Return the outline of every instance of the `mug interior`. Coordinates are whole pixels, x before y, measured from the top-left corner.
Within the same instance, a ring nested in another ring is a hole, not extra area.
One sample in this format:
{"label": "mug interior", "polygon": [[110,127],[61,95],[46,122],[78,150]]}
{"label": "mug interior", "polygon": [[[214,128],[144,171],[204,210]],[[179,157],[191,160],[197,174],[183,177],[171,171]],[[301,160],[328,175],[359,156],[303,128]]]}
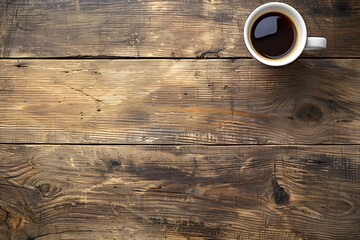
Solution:
{"label": "mug interior", "polygon": [[[290,63],[300,56],[305,47],[306,43],[307,33],[306,26],[304,21],[300,14],[292,7],[283,3],[273,2],[262,5],[253,11],[248,18],[245,25],[244,32],[244,37],[247,48],[254,58],[265,64],[273,66],[280,66],[285,65]],[[267,58],[259,54],[255,49],[251,41],[251,31],[253,26],[257,19],[265,14],[272,12],[277,12],[287,16],[293,22],[295,29],[297,33],[297,37],[295,45],[291,51],[285,56],[281,58],[277,59],[273,59]]]}

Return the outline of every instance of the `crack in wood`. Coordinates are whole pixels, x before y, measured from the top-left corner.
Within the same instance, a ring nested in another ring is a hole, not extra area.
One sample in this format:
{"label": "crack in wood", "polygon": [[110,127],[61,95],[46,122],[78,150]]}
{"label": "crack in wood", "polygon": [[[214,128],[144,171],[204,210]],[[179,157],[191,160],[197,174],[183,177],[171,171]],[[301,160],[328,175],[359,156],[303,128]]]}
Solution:
{"label": "crack in wood", "polygon": [[206,58],[211,55],[215,56],[217,58],[221,58],[219,54],[220,52],[220,51],[224,50],[224,48],[220,48],[212,50],[212,48],[209,50],[207,50],[198,52],[197,57],[198,58]]}

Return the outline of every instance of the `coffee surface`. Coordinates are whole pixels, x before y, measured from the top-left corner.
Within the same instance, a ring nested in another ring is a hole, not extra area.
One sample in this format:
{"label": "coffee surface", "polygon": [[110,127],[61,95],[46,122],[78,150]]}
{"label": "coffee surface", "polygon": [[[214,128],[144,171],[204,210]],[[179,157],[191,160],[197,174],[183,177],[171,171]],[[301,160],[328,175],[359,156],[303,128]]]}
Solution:
{"label": "coffee surface", "polygon": [[293,49],[295,45],[296,41],[297,35],[296,29],[291,19],[285,15],[281,13],[275,12],[271,12],[261,16],[256,20],[251,29],[251,39],[253,46],[258,53],[267,58],[272,59],[278,59],[284,57],[290,53]]}

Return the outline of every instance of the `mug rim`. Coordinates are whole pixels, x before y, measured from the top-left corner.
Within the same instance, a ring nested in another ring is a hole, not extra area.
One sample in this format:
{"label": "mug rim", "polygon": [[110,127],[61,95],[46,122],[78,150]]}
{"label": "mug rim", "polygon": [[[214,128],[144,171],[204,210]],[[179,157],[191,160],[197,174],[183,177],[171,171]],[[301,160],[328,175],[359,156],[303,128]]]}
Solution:
{"label": "mug rim", "polygon": [[[305,22],[301,15],[296,9],[289,5],[284,3],[276,2],[271,2],[262,5],[256,8],[249,16],[246,21],[244,29],[244,38],[246,46],[252,57],[264,64],[271,66],[281,66],[286,65],[292,62],[298,58],[305,48],[307,36],[307,30]],[[257,52],[253,47],[251,42],[249,33],[251,25],[257,19],[268,12],[272,12],[272,10],[266,10],[272,7],[281,8],[279,9],[284,10],[280,13],[284,14],[292,19],[298,32],[298,43],[296,43],[295,50],[291,53],[283,58],[275,60],[268,58],[264,57]],[[264,11],[264,13],[261,12]]]}

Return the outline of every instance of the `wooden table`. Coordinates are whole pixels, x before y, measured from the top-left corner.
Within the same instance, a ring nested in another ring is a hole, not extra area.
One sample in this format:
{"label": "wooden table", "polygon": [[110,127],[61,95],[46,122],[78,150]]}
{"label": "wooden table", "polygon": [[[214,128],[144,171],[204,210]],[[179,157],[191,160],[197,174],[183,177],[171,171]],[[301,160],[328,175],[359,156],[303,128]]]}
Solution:
{"label": "wooden table", "polygon": [[0,240],[95,239],[265,239],[360,239],[360,0],[285,0],[300,11],[307,23],[309,35],[327,37],[329,47],[323,52],[306,53],[294,63],[282,68],[265,67],[249,57],[243,39],[243,25],[250,12],[265,1],[205,0],[0,0],[0,165]]}

